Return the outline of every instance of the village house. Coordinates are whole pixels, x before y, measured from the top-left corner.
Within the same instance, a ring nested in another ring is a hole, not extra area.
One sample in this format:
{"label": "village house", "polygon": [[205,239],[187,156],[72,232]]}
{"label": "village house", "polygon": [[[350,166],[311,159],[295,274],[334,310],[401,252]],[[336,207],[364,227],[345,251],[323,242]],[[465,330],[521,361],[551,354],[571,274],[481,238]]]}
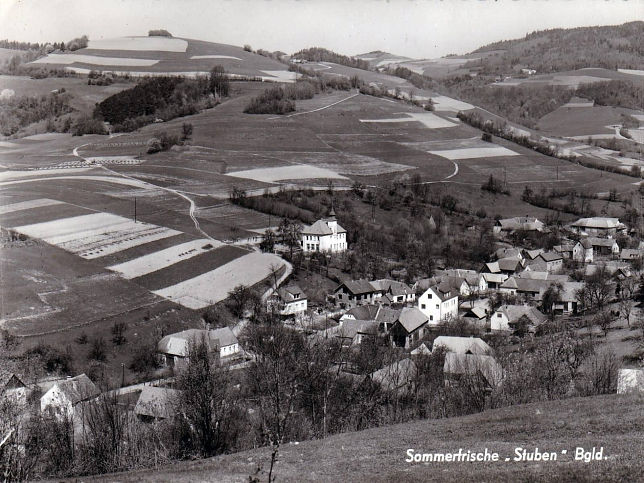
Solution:
{"label": "village house", "polygon": [[416,365],[410,358],[406,358],[388,365],[374,372],[368,376],[370,380],[380,385],[383,390],[390,391],[401,391],[413,389],[413,383],[416,377],[417,369]]}
{"label": "village house", "polygon": [[577,314],[578,310],[578,293],[584,286],[584,282],[574,282],[570,281],[561,283],[561,290],[557,293],[559,294],[555,303],[553,309],[556,314],[563,314],[568,315],[573,314]]}
{"label": "village house", "polygon": [[620,249],[619,245],[614,239],[610,238],[589,237],[584,240],[591,245],[593,250],[593,255],[611,256],[615,256],[619,255]]}
{"label": "village house", "polygon": [[466,310],[462,317],[473,325],[479,328],[484,328],[487,322],[488,311],[483,307],[479,306],[475,306]]}
{"label": "village house", "polygon": [[134,408],[134,414],[141,420],[145,422],[149,422],[173,418],[177,413],[176,409],[179,407],[181,391],[169,388],[149,386],[144,386]]}
{"label": "village house", "polygon": [[555,272],[560,271],[563,267],[563,258],[561,254],[554,252],[542,252],[530,262],[528,266],[530,270],[540,271]]}
{"label": "village house", "polygon": [[379,295],[380,297],[380,291],[368,281],[363,279],[347,281],[340,284],[334,291],[334,295],[336,303],[351,307],[352,306],[368,304],[372,304]]}
{"label": "village house", "polygon": [[421,339],[424,334],[424,330],[429,320],[427,316],[417,308],[409,308],[407,307],[402,309],[396,321],[391,328],[390,333],[391,340],[393,344],[399,347],[409,348],[414,343]]}
{"label": "village house", "polygon": [[532,217],[513,217],[515,218],[501,219],[498,220],[493,228],[494,233],[507,232],[512,232],[520,230],[525,231],[533,231],[542,232],[545,228],[545,224],[536,218]]}
{"label": "village house", "polygon": [[424,341],[420,345],[411,351],[410,350],[410,355],[415,356],[427,356],[431,354],[431,348],[430,350]]}
{"label": "village house", "polygon": [[10,398],[15,401],[22,404],[26,402],[28,389],[21,379],[14,373],[0,369],[0,397]]}
{"label": "village house", "polygon": [[554,246],[553,250],[564,258],[573,260],[582,263],[592,263],[593,259],[593,246],[585,239],[580,242],[572,242]]}
{"label": "village house", "polygon": [[618,218],[600,217],[594,217],[590,218],[582,218],[571,224],[570,228],[574,231],[582,235],[597,236],[605,237],[612,236],[626,232],[626,226],[620,222]]}
{"label": "village house", "polygon": [[369,282],[378,292],[375,296],[378,302],[388,305],[395,304],[402,304],[415,301],[416,293],[405,283],[393,280],[385,279],[377,280]]}
{"label": "village house", "polygon": [[429,288],[418,298],[418,309],[429,318],[429,323],[435,325],[458,316],[458,292],[452,289],[444,283]]}
{"label": "village house", "polygon": [[73,418],[78,404],[95,398],[100,395],[100,391],[89,378],[84,374],[80,375],[55,382],[41,398],[40,401],[41,412],[46,413],[47,411],[58,418]]}
{"label": "village house", "polygon": [[480,274],[473,270],[455,269],[448,269],[436,272],[436,277],[441,281],[446,281],[463,296],[467,296],[471,294],[484,292],[489,288],[486,281],[482,274]]}
{"label": "village house", "polygon": [[545,251],[542,249],[534,249],[532,250],[523,250],[524,259],[525,259],[528,264],[532,261],[542,253]]}
{"label": "village house", "polygon": [[636,260],[641,258],[642,254],[640,250],[638,249],[623,249],[620,254],[620,259],[624,261]]}
{"label": "village house", "polygon": [[514,295],[521,295],[528,299],[533,299],[538,300],[552,282],[548,280],[514,276],[507,279],[499,288],[499,292]]}
{"label": "village house", "polygon": [[439,336],[433,341],[432,351],[436,351],[440,348],[447,352],[452,352],[460,354],[470,354],[487,355],[493,352],[490,346],[480,338],[476,337]]}
{"label": "village house", "polygon": [[528,332],[534,332],[535,329],[546,320],[546,316],[533,307],[526,305],[501,305],[492,315],[490,319],[490,329],[494,332],[506,332],[515,331],[522,323]]}
{"label": "village house", "polygon": [[482,276],[489,290],[498,290],[504,282],[508,279],[509,275],[502,273],[481,273]]}
{"label": "village house", "polygon": [[339,225],[336,218],[333,208],[328,217],[317,221],[313,225],[306,227],[302,230],[302,248],[305,253],[316,252],[320,252],[339,253],[347,250],[346,230]]}
{"label": "village house", "polygon": [[361,344],[365,338],[373,337],[377,337],[379,333],[379,322],[374,320],[341,319],[338,326],[328,331],[326,335],[332,335],[340,340],[342,344],[348,346]]}
{"label": "village house", "polygon": [[237,339],[229,327],[225,327],[212,330],[191,329],[168,335],[162,338],[157,345],[157,351],[162,355],[165,366],[177,369],[183,369],[187,365],[190,349],[192,344],[197,344],[203,341],[207,346],[210,352],[215,353],[220,359],[229,358],[240,353],[240,347]]}
{"label": "village house", "polygon": [[490,273],[497,274],[501,273],[509,276],[514,274],[523,270],[525,266],[525,262],[523,258],[513,257],[509,257],[507,258],[502,258],[496,261],[487,263],[483,266],[482,271],[484,273]]}
{"label": "village house", "polygon": [[273,306],[277,308],[281,316],[285,317],[302,315],[307,309],[307,299],[306,295],[298,285],[292,283],[279,288],[276,292],[269,300],[269,306]]}
{"label": "village house", "polygon": [[488,390],[498,386],[502,380],[503,376],[503,370],[501,365],[490,355],[471,354],[465,354],[452,352],[448,352],[445,356],[443,371],[446,386],[453,386],[458,384],[465,376],[469,377],[480,378],[480,382],[484,384]]}
{"label": "village house", "polygon": [[362,320],[373,320],[378,322],[378,330],[382,333],[387,333],[391,328],[397,319],[401,311],[400,309],[396,309],[378,304],[373,304],[371,305],[364,305],[353,308],[346,312],[340,319],[341,324],[345,319]]}

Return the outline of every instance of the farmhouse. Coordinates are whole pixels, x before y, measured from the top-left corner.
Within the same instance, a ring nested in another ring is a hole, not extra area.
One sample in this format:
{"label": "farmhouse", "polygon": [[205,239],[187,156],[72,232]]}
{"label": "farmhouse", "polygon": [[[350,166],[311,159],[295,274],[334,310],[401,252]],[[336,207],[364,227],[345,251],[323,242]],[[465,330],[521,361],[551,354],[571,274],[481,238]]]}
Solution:
{"label": "farmhouse", "polygon": [[585,239],[580,242],[572,242],[560,245],[556,245],[552,248],[555,252],[560,254],[563,258],[585,263],[592,263],[593,259],[593,246]]}
{"label": "farmhouse", "polygon": [[340,284],[334,291],[334,295],[337,303],[342,303],[348,306],[352,306],[373,303],[380,294],[380,290],[373,286],[369,281],[362,279],[358,280],[352,281],[346,281]]}
{"label": "farmhouse", "polygon": [[426,355],[430,355],[431,351],[423,341],[419,346],[412,350],[410,353],[413,356]]}
{"label": "farmhouse", "polygon": [[298,285],[292,283],[284,287],[279,288],[275,296],[271,297],[270,304],[278,308],[280,315],[285,316],[301,315],[303,313],[307,311],[307,299],[306,295]]}
{"label": "farmhouse", "polygon": [[563,258],[561,254],[554,252],[543,252],[538,255],[529,265],[530,270],[541,270],[549,272],[555,272],[560,271],[563,267]]}
{"label": "farmhouse", "polygon": [[461,295],[466,296],[475,293],[480,293],[485,292],[488,288],[485,278],[480,274],[473,270],[455,269],[447,269],[436,273],[437,278],[441,281],[445,281],[454,289],[458,291]]}
{"label": "farmhouse", "polygon": [[489,388],[496,387],[501,381],[503,377],[503,370],[500,364],[490,355],[468,354],[450,352],[445,355],[443,370],[446,385],[453,385],[457,384],[466,376],[478,378]]}
{"label": "farmhouse", "polygon": [[620,251],[620,247],[614,239],[610,238],[589,237],[584,240],[591,245],[593,250],[593,254],[602,255],[618,255]]}
{"label": "farmhouse", "polygon": [[79,403],[93,399],[101,393],[94,384],[84,373],[77,376],[60,381],[55,382],[47,392],[40,399],[41,412],[49,412],[57,417],[61,418],[65,417],[70,418],[74,416],[75,408]]}
{"label": "farmhouse", "polygon": [[27,387],[18,376],[14,373],[0,369],[0,397],[5,397],[10,398],[17,402],[22,403],[26,402],[27,392]]}
{"label": "farmhouse", "polygon": [[157,420],[170,419],[176,415],[181,391],[167,388],[150,386],[145,386],[142,390],[134,409],[134,414],[143,421],[148,422]]}
{"label": "farmhouse", "polygon": [[482,272],[487,273],[492,273],[496,274],[500,273],[508,275],[508,276],[523,270],[525,265],[523,260],[516,257],[509,257],[500,259],[494,262],[489,262],[484,265]]}
{"label": "farmhouse", "polygon": [[375,295],[379,302],[389,305],[399,303],[414,302],[416,297],[415,292],[405,283],[387,279],[383,279],[370,282],[370,283],[380,294]]}
{"label": "farmhouse", "polygon": [[417,369],[415,364],[411,359],[407,358],[386,366],[370,374],[370,379],[374,382],[378,383],[384,390],[391,391],[399,391],[407,388],[411,386],[415,378]]}
{"label": "farmhouse", "polygon": [[435,351],[441,348],[447,352],[452,352],[460,354],[475,354],[484,355],[493,353],[491,347],[480,338],[469,337],[439,336],[433,341],[432,351]]}
{"label": "farmhouse", "polygon": [[481,274],[487,285],[488,289],[493,290],[498,290],[504,282],[508,279],[508,275],[503,273],[483,273]]}
{"label": "farmhouse", "polygon": [[571,224],[570,226],[572,230],[580,234],[594,236],[601,236],[605,237],[610,236],[614,236],[620,233],[626,233],[626,226],[620,222],[618,218],[600,217],[593,217],[591,218],[582,218]]}
{"label": "farmhouse", "polygon": [[532,261],[536,258],[542,253],[545,251],[542,249],[535,249],[533,250],[523,250],[524,257],[528,262]]}
{"label": "farmhouse", "polygon": [[376,304],[355,307],[346,312],[340,319],[341,324],[345,320],[349,319],[358,320],[374,320],[378,322],[378,330],[381,332],[388,332],[398,318],[400,310]]}
{"label": "farmhouse", "polygon": [[501,332],[514,331],[522,326],[532,333],[542,323],[546,320],[545,316],[535,308],[527,305],[503,305],[492,314],[490,327],[493,332]]}
{"label": "farmhouse", "polygon": [[418,304],[420,311],[428,317],[430,323],[435,325],[441,322],[457,317],[458,313],[458,292],[455,291],[445,283],[440,284],[429,288],[419,297]]}
{"label": "farmhouse", "polygon": [[334,330],[334,335],[342,341],[343,345],[358,345],[362,343],[365,338],[378,336],[380,323],[375,320],[367,320],[345,319],[340,321],[340,325]]}
{"label": "farmhouse", "polygon": [[346,230],[340,226],[337,222],[334,210],[332,208],[329,217],[316,221],[313,225],[306,227],[302,230],[302,248],[305,253],[316,252],[320,252],[339,253],[347,250]]}
{"label": "farmhouse", "polygon": [[581,282],[564,282],[560,284],[562,289],[558,292],[558,296],[553,308],[556,314],[576,314],[578,309],[578,299],[577,294],[585,285]]}
{"label": "farmhouse", "polygon": [[534,299],[538,299],[551,283],[552,282],[542,279],[535,279],[515,276],[509,278],[500,286],[499,291],[502,293],[506,293],[514,295],[522,295],[528,298]]}
{"label": "farmhouse", "polygon": [[620,259],[625,261],[634,260],[640,259],[642,254],[640,250],[638,249],[623,249],[620,255]]}
{"label": "farmhouse", "polygon": [[508,258],[516,258],[520,260],[524,260],[524,255],[520,249],[516,248],[507,248],[503,247],[496,250],[495,254],[497,259]]}
{"label": "farmhouse", "polygon": [[190,329],[166,336],[161,339],[157,346],[157,351],[164,357],[164,362],[167,367],[181,369],[186,367],[191,344],[199,343],[202,341],[207,345],[210,351],[217,354],[219,358],[234,356],[240,352],[239,342],[229,327],[225,327],[213,330]]}
{"label": "farmhouse", "polygon": [[410,348],[408,347],[423,337],[425,328],[429,320],[427,316],[417,308],[409,308],[407,307],[402,309],[396,321],[393,325],[390,331],[390,336],[393,344],[399,347]]}
{"label": "farmhouse", "polygon": [[513,217],[515,218],[499,219],[493,229],[494,233],[507,232],[513,232],[518,230],[527,231],[535,231],[542,232],[545,228],[545,224],[536,218],[532,217]]}

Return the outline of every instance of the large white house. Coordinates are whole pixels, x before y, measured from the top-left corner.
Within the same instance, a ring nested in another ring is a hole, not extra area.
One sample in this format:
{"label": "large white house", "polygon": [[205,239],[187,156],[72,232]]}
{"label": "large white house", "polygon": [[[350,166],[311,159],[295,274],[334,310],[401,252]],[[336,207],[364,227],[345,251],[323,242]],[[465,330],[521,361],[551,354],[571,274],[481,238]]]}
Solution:
{"label": "large white house", "polygon": [[429,287],[418,299],[418,307],[421,312],[429,318],[429,324],[435,324],[457,317],[459,304],[458,301],[458,291],[453,289],[446,283],[442,283],[433,287]]}
{"label": "large white house", "polygon": [[323,252],[337,253],[347,251],[346,230],[337,223],[334,210],[332,208],[329,217],[316,221],[313,225],[306,227],[302,230],[302,248],[305,253],[314,252],[318,251]]}

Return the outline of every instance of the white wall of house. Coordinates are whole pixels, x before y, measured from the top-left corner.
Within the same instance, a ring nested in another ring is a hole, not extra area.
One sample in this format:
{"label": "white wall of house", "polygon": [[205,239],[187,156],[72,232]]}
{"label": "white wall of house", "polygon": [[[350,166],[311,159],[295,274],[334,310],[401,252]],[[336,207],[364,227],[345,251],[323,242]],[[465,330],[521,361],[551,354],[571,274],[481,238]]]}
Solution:
{"label": "white wall of house", "polygon": [[302,248],[304,252],[313,252],[317,251],[335,253],[343,252],[347,250],[346,232],[337,233],[337,221],[333,220],[326,220],[325,222],[332,231],[332,234],[324,235],[314,235],[302,234]]}
{"label": "white wall of house", "polygon": [[284,307],[279,314],[283,315],[295,315],[306,312],[307,308],[307,299],[302,299],[294,301],[285,302]]}
{"label": "white wall of house", "polygon": [[508,317],[502,311],[497,311],[492,314],[490,321],[490,327],[491,331],[506,331],[510,330]]}
{"label": "white wall of house", "polygon": [[240,349],[238,343],[235,343],[230,345],[221,347],[220,350],[220,357],[225,357],[233,355],[238,353]]}
{"label": "white wall of house", "polygon": [[418,307],[421,312],[429,318],[429,324],[433,324],[435,325],[446,320],[457,317],[458,313],[458,296],[456,295],[444,301],[434,292],[432,288],[428,288],[418,299]]}
{"label": "white wall of house", "polygon": [[57,415],[61,417],[66,414],[70,418],[73,414],[73,406],[71,402],[67,397],[60,389],[56,383],[41,397],[40,403],[41,405],[41,412],[46,412],[49,408]]}

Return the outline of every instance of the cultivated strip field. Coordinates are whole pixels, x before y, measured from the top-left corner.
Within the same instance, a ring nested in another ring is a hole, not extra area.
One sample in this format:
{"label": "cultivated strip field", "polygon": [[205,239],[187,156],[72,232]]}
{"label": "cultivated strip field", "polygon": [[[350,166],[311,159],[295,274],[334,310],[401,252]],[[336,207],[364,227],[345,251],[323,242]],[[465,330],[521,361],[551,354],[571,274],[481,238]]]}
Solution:
{"label": "cultivated strip field", "polygon": [[204,253],[224,244],[205,239],[198,239],[177,245],[119,264],[108,267],[106,268],[120,273],[123,278],[130,279],[138,277],[160,270],[164,268]]}
{"label": "cultivated strip field", "polygon": [[409,117],[401,118],[371,119],[360,119],[361,122],[366,123],[391,123],[412,122],[416,121],[422,123],[426,128],[432,129],[452,127],[457,125],[431,113],[422,113],[412,112],[410,113],[403,113]]}
{"label": "cultivated strip field", "polygon": [[179,234],[179,231],[146,223],[133,221],[123,217],[106,213],[94,213],[85,215],[29,225],[14,227],[15,231],[44,241],[87,259],[92,259],[115,253],[122,250]]}
{"label": "cultivated strip field", "polygon": [[235,60],[242,61],[242,59],[238,57],[225,55],[195,55],[190,57],[191,60],[204,59],[231,59]]}
{"label": "cultivated strip field", "polygon": [[230,291],[238,284],[253,285],[269,276],[273,268],[280,268],[283,264],[282,260],[275,255],[253,252],[230,262],[214,270],[172,286],[153,291],[156,294],[192,309],[201,309],[225,299]]}
{"label": "cultivated strip field", "polygon": [[434,101],[436,111],[444,111],[455,112],[468,110],[476,108],[473,105],[462,101],[450,98],[446,96],[437,96],[432,98],[433,103]]}
{"label": "cultivated strip field", "polygon": [[185,52],[188,46],[188,42],[182,39],[175,38],[155,37],[121,37],[123,38],[106,39],[90,40],[87,49],[102,50],[122,50],[145,51],[184,52]]}
{"label": "cultivated strip field", "polygon": [[151,66],[159,62],[159,60],[153,59],[123,58],[103,57],[99,56],[76,54],[50,54],[47,56],[33,61],[32,64],[57,64],[66,65],[76,63],[81,63],[104,66]]}
{"label": "cultivated strip field", "polygon": [[14,203],[0,206],[0,215],[6,214],[29,209],[40,208],[64,203],[56,200],[46,199],[37,199]]}
{"label": "cultivated strip field", "polygon": [[225,173],[229,176],[241,178],[251,179],[264,182],[276,182],[282,180],[311,179],[319,178],[326,179],[348,179],[334,171],[327,169],[309,165],[292,165],[286,166],[267,168],[262,168]]}
{"label": "cultivated strip field", "polygon": [[493,147],[488,147],[468,148],[439,151],[429,151],[430,153],[452,160],[470,159],[491,157],[514,156],[519,154],[501,146],[495,146]]}

